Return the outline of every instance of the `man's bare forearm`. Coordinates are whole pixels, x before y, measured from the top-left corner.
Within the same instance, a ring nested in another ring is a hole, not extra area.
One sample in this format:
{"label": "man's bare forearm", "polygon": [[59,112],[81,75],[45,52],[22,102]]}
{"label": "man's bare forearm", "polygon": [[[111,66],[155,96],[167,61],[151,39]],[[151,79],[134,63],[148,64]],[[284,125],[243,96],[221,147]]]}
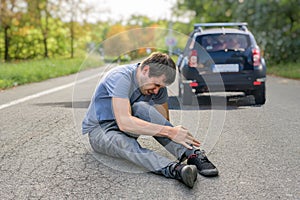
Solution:
{"label": "man's bare forearm", "polygon": [[156,124],[149,122],[146,121],[133,116],[131,116],[126,118],[120,119],[118,123],[120,130],[130,133],[138,135],[143,135],[158,136],[167,137],[171,138],[174,133],[174,130],[172,130],[172,127]]}

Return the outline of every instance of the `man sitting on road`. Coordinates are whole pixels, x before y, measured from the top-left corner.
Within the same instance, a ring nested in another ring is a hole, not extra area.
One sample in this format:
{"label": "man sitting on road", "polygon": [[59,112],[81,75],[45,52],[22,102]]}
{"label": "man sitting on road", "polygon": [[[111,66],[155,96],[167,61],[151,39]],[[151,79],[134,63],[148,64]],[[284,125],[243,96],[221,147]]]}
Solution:
{"label": "man sitting on road", "polygon": [[[203,151],[197,148],[201,143],[191,135],[185,127],[181,126],[173,126],[169,121],[169,114],[167,101],[168,97],[166,86],[174,82],[176,74],[176,67],[174,61],[166,54],[156,52],[152,54],[140,63],[116,67],[108,72],[101,80],[93,96],[82,126],[83,133],[89,133],[89,138],[91,146],[96,152],[119,158],[123,158],[147,169],[154,173],[179,180],[189,187],[193,187],[197,177],[197,171],[204,176],[218,176],[218,171],[214,165],[208,160]],[[172,154],[180,161],[174,162],[149,149],[141,147],[137,140],[140,135],[151,135]],[[187,164],[180,163],[187,159]]]}

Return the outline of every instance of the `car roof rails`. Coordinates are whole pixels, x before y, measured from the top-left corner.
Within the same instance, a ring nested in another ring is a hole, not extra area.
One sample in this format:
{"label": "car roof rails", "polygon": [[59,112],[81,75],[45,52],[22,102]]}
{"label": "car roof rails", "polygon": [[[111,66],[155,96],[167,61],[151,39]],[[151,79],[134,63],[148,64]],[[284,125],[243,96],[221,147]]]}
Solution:
{"label": "car roof rails", "polygon": [[228,23],[224,22],[226,23],[220,22],[222,23],[198,23],[194,24],[194,30],[198,30],[201,31],[203,30],[202,27],[223,27],[236,26],[241,30],[245,31],[249,30],[247,28],[248,23],[244,22],[232,22]]}

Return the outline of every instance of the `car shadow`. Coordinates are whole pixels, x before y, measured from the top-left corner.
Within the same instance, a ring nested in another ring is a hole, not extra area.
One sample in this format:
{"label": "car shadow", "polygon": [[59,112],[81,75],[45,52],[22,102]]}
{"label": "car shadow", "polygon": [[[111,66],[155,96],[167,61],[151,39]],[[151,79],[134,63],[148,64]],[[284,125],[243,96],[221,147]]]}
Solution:
{"label": "car shadow", "polygon": [[190,105],[183,105],[182,102],[181,98],[177,96],[173,96],[169,97],[169,109],[172,110],[212,110],[210,109],[217,110],[227,110],[242,109],[246,106],[256,106],[253,96],[236,95],[224,96],[216,95],[210,94],[212,95],[202,95],[198,96],[193,99],[193,103]]}

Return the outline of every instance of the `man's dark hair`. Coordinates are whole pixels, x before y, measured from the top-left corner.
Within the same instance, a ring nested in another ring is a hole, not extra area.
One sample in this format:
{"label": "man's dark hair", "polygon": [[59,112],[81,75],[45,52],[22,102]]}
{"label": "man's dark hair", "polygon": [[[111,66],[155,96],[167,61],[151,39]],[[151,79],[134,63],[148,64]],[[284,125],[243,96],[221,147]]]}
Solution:
{"label": "man's dark hair", "polygon": [[165,75],[166,78],[165,83],[169,85],[170,84],[174,82],[176,75],[176,66],[174,62],[170,56],[164,53],[156,52],[154,52],[148,57],[144,60],[142,61],[141,65],[141,69],[143,69],[147,64],[149,67],[149,77],[158,77],[162,75]]}

